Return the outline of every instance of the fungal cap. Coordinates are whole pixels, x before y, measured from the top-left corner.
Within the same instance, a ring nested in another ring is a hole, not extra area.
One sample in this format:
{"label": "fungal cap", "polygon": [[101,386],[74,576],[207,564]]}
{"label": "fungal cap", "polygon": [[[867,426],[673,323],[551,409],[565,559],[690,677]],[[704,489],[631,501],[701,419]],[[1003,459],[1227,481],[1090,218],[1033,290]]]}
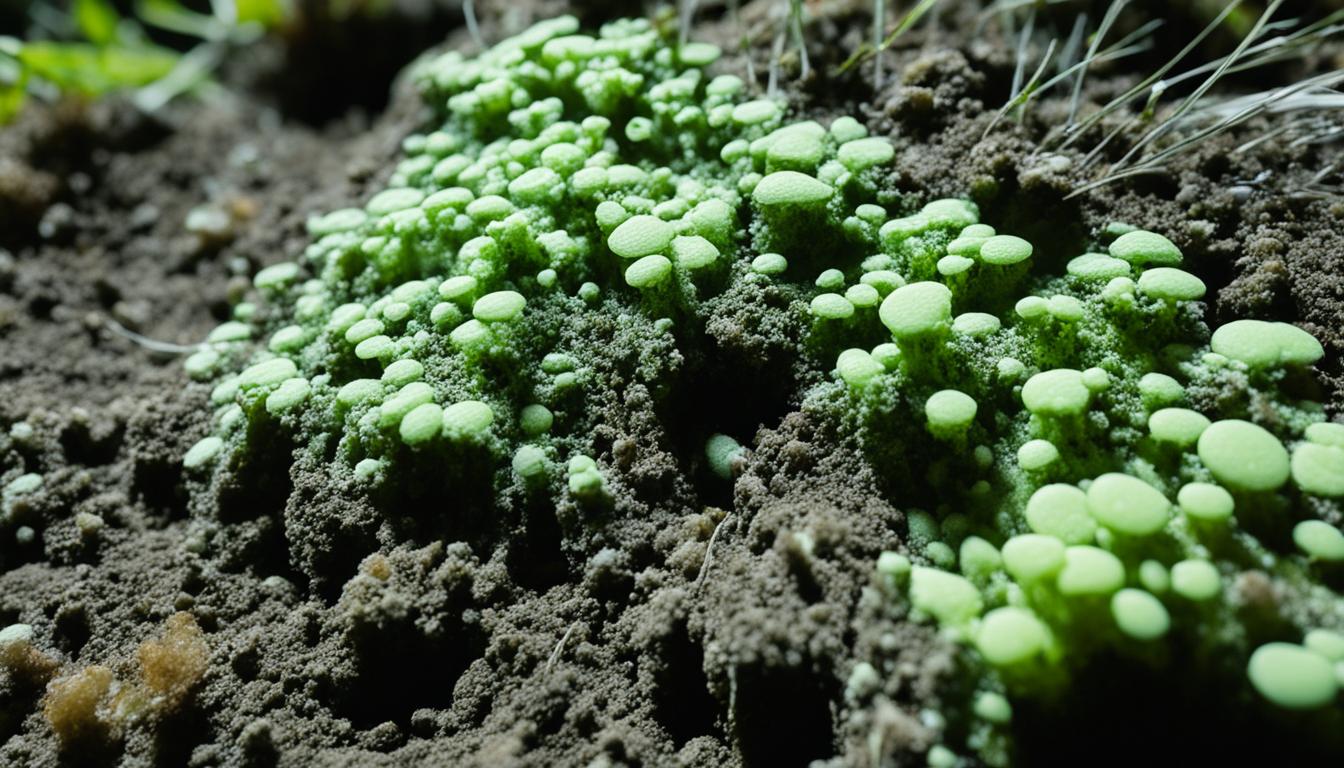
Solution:
{"label": "fungal cap", "polygon": [[994,609],[986,615],[975,636],[976,648],[990,664],[1001,667],[1024,663],[1044,653],[1051,643],[1049,630],[1031,611],[1018,607],[1008,606]]}
{"label": "fungal cap", "polygon": [[974,419],[977,411],[977,403],[968,395],[957,390],[947,389],[935,393],[925,402],[925,412],[929,428],[936,433],[964,431]]}
{"label": "fungal cap", "polygon": [[841,352],[837,360],[836,369],[843,380],[852,387],[863,387],[879,375],[885,372],[886,368],[869,353],[861,349],[847,349]]}
{"label": "fungal cap", "polygon": [[1114,531],[1133,536],[1147,536],[1162,530],[1170,515],[1171,507],[1165,496],[1147,483],[1129,475],[1118,473],[1107,473],[1095,479],[1086,492],[1088,510],[1101,524]]}
{"label": "fungal cap", "polygon": [[1085,544],[1094,540],[1097,524],[1088,511],[1086,494],[1076,486],[1059,483],[1044,486],[1035,491],[1028,501],[1025,512],[1028,525],[1034,532],[1055,537],[1067,544]]}
{"label": "fungal cap", "polygon": [[879,308],[879,318],[897,339],[905,340],[940,333],[949,327],[951,319],[951,292],[945,285],[933,282],[916,282],[896,289],[888,295]]}
{"label": "fungal cap", "polygon": [[1144,641],[1157,639],[1165,635],[1170,628],[1170,616],[1162,602],[1148,592],[1140,589],[1126,588],[1119,591],[1112,596],[1110,607],[1113,618],[1120,630],[1130,637]]}
{"label": "fungal cap", "polygon": [[1023,534],[1010,538],[1004,545],[1001,553],[1005,569],[1019,583],[1026,584],[1052,577],[1065,565],[1065,544],[1059,539],[1053,536],[1037,534]]}
{"label": "fungal cap", "polygon": [[417,445],[427,442],[440,434],[443,428],[443,409],[435,403],[430,402],[418,405],[405,414],[400,421],[399,434],[402,441],[408,445]]}
{"label": "fungal cap", "polygon": [[1028,471],[1034,471],[1043,469],[1055,463],[1060,457],[1060,453],[1054,444],[1047,440],[1041,439],[1033,439],[1020,446],[1017,452],[1017,460],[1020,467]]}
{"label": "fungal cap", "polygon": [[962,626],[979,616],[983,606],[982,598],[977,588],[962,576],[937,569],[921,566],[914,566],[911,573],[910,598],[914,607],[936,618],[941,625]]}
{"label": "fungal cap", "polygon": [[1021,393],[1024,404],[1033,414],[1048,416],[1065,416],[1081,414],[1087,409],[1091,396],[1091,392],[1084,383],[1082,373],[1073,369],[1054,369],[1034,374],[1024,385]]}
{"label": "fungal cap", "polygon": [[1194,444],[1211,423],[1209,419],[1196,411],[1184,408],[1164,408],[1156,411],[1149,417],[1148,425],[1150,433],[1158,441],[1174,443],[1178,446],[1183,447]]}
{"label": "fungal cap", "polygon": [[1198,300],[1205,295],[1206,286],[1198,277],[1183,270],[1166,267],[1145,270],[1137,282],[1138,290],[1154,298],[1170,302]]}
{"label": "fungal cap", "polygon": [[1260,646],[1251,656],[1247,669],[1249,679],[1258,692],[1275,705],[1288,709],[1303,710],[1320,708],[1333,702],[1339,688],[1329,660],[1314,651],[1289,643],[1275,642]]}
{"label": "fungal cap", "polygon": [[629,286],[639,289],[645,289],[655,287],[665,281],[672,274],[672,264],[668,258],[659,254],[653,254],[639,259],[630,265],[625,272],[625,280]]}
{"label": "fungal cap", "polygon": [[1019,237],[1008,235],[996,235],[987,239],[980,247],[979,256],[982,261],[988,264],[999,266],[1005,266],[1019,263],[1030,258],[1033,252],[1033,246],[1027,241]]}
{"label": "fungal cap", "polygon": [[1222,485],[1238,490],[1253,491],[1270,491],[1281,487],[1288,479],[1290,472],[1288,453],[1273,435],[1260,426],[1241,420],[1223,420],[1214,423],[1202,432],[1198,440],[1197,451],[1200,459]]}
{"label": "fungal cap", "polygon": [[454,403],[442,411],[443,430],[450,438],[466,437],[484,432],[493,422],[493,412],[487,404],[477,400],[468,400]]}
{"label": "fungal cap", "polygon": [[1194,482],[1183,486],[1177,496],[1178,505],[1184,514],[1198,520],[1213,522],[1226,520],[1232,516],[1235,505],[1232,495],[1222,487],[1214,484],[1199,482]]}
{"label": "fungal cap", "polygon": [[768,174],[756,186],[752,193],[753,201],[759,206],[766,207],[784,205],[794,205],[806,207],[813,207],[827,202],[835,192],[831,186],[811,176],[795,171],[784,170]]}
{"label": "fungal cap", "polygon": [[1314,559],[1329,562],[1344,562],[1344,533],[1323,520],[1307,520],[1298,523],[1293,530],[1293,542],[1304,552]]}
{"label": "fungal cap", "polygon": [[521,293],[510,290],[503,290],[490,293],[483,296],[476,301],[473,306],[473,317],[483,322],[503,322],[517,318],[522,312],[526,304],[526,300]]}
{"label": "fungal cap", "polygon": [[1216,568],[1209,561],[1196,559],[1187,559],[1173,565],[1171,571],[1171,587],[1175,593],[1193,601],[1207,601],[1219,595],[1221,591],[1221,578]]}
{"label": "fungal cap", "polygon": [[1299,488],[1308,493],[1326,497],[1337,497],[1344,496],[1344,448],[1308,442],[1300,444],[1293,452],[1291,459],[1291,474],[1294,481]]}
{"label": "fungal cap", "polygon": [[1111,243],[1108,250],[1111,256],[1136,265],[1152,264],[1163,265],[1175,265],[1181,263],[1183,257],[1179,249],[1167,238],[1159,234],[1142,230],[1136,230],[1123,234]]}
{"label": "fungal cap", "polygon": [[1218,327],[1211,339],[1211,349],[1215,352],[1243,363],[1252,368],[1277,367],[1287,365],[1309,365],[1319,360],[1325,354],[1322,345],[1312,335],[1301,329],[1286,323],[1255,320],[1237,320]]}
{"label": "fungal cap", "polygon": [[670,245],[676,233],[672,225],[654,216],[648,215],[635,215],[620,224],[612,231],[608,239],[608,246],[613,253],[626,259],[634,259],[662,252]]}
{"label": "fungal cap", "polygon": [[1124,567],[1120,560],[1108,551],[1092,546],[1069,546],[1065,553],[1065,564],[1057,576],[1056,585],[1060,593],[1067,596],[1084,596],[1109,595],[1122,587],[1124,583]]}

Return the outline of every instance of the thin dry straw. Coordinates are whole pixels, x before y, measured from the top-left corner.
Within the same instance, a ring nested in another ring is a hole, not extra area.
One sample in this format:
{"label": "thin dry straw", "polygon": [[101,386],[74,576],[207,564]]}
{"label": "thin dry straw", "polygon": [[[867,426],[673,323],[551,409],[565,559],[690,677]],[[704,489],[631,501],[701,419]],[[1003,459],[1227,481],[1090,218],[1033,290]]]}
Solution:
{"label": "thin dry straw", "polygon": [[486,47],[485,43],[480,31],[474,7],[474,0],[463,0],[463,9],[465,21],[469,35],[477,47],[483,51]]}

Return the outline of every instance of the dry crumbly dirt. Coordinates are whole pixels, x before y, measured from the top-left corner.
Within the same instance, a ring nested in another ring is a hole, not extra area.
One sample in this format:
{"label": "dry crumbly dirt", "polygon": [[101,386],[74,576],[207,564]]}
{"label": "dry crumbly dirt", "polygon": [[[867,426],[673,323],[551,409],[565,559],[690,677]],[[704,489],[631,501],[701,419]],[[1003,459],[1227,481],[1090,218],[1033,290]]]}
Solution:
{"label": "dry crumbly dirt", "polygon": [[[30,676],[0,670],[0,764],[20,766],[721,765],[918,765],[938,735],[926,712],[956,705],[960,672],[952,646],[892,608],[871,574],[878,553],[899,546],[905,514],[887,502],[853,438],[782,391],[762,398],[734,389],[716,416],[735,416],[753,439],[731,490],[705,485],[661,447],[677,442],[647,413],[648,393],[637,385],[593,395],[609,417],[598,460],[612,467],[617,510],[597,531],[576,523],[579,511],[509,500],[509,516],[440,534],[417,527],[415,508],[386,515],[349,482],[290,456],[282,443],[210,489],[211,509],[193,507],[180,474],[180,456],[207,431],[206,388],[188,383],[177,355],[142,346],[119,328],[159,341],[190,345],[219,323],[258,267],[300,255],[308,215],[360,203],[385,180],[403,139],[428,117],[404,83],[371,117],[357,106],[378,103],[368,85],[340,111],[267,85],[281,64],[315,60],[298,42],[293,53],[264,49],[225,104],[184,103],[152,118],[119,101],[34,107],[0,136],[0,486],[27,471],[46,478],[20,514],[39,531],[35,541],[0,540],[0,625],[30,623],[46,659]],[[915,200],[975,192],[986,222],[1036,241],[1050,258],[1066,259],[1111,221],[1126,221],[1169,234],[1212,289],[1210,322],[1245,316],[1296,321],[1326,343],[1319,395],[1336,414],[1344,403],[1344,237],[1337,233],[1344,202],[1296,193],[1334,155],[1332,148],[1269,143],[1241,154],[1230,151],[1267,126],[1255,121],[1178,159],[1167,173],[1064,200],[1075,178],[1058,158],[1032,156],[1040,136],[1067,113],[1067,101],[1047,98],[1023,121],[981,136],[1012,82],[1013,50],[992,30],[974,36],[975,14],[962,6],[905,38],[886,58],[884,85],[874,90],[870,68],[828,75],[870,33],[866,2],[818,3],[809,29],[812,75],[799,82],[797,55],[785,55],[779,80],[800,112],[823,119],[853,113],[898,147],[892,184]],[[90,733],[62,748],[42,712],[45,680],[101,664],[120,682],[141,675],[142,646],[183,611],[201,628],[210,656],[200,681],[172,707],[150,707],[117,734]],[[806,381],[801,373],[751,369],[796,328],[765,328],[750,315],[719,318],[707,331],[749,381]],[[479,8],[488,40],[564,6],[550,2]],[[743,7],[757,78],[768,78],[769,4]],[[1094,76],[1087,98],[1100,101],[1136,80],[1148,60]],[[703,2],[701,35],[735,49],[736,34],[721,4]],[[845,685],[859,659],[886,670],[880,702]],[[576,10],[588,23],[639,10],[584,3]],[[188,214],[205,206],[219,222],[189,230]],[[1022,749],[1045,750],[1046,718]],[[1103,726],[1077,717],[1078,745]],[[1058,761],[1040,751],[1021,754],[1023,765]],[[722,67],[745,73],[741,57],[725,57]],[[459,28],[446,44],[471,45]]]}

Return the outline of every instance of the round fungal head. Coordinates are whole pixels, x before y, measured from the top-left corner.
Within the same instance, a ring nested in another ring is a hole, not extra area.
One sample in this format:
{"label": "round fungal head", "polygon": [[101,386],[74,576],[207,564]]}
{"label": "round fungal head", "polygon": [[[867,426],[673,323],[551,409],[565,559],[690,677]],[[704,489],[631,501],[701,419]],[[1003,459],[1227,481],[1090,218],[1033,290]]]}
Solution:
{"label": "round fungal head", "polygon": [[1329,562],[1344,562],[1344,533],[1323,520],[1306,520],[1298,523],[1293,530],[1293,542],[1305,553],[1314,559]]}
{"label": "round fungal head", "polygon": [[527,300],[520,293],[510,290],[489,293],[483,296],[474,303],[472,312],[475,318],[483,322],[505,322],[521,316]]}
{"label": "round fungal head", "polygon": [[1333,702],[1338,691],[1338,683],[1329,660],[1312,650],[1288,643],[1276,642],[1261,646],[1252,654],[1247,667],[1247,674],[1254,688],[1270,702],[1285,709],[1304,710],[1320,708]]}
{"label": "round fungal head", "polygon": [[1055,537],[1067,544],[1088,544],[1095,538],[1097,523],[1088,510],[1087,495],[1076,486],[1065,484],[1051,484],[1034,491],[1027,504],[1025,514],[1029,527],[1036,533]]}
{"label": "round fungal head", "polygon": [[1218,522],[1229,519],[1233,514],[1235,502],[1231,494],[1220,486],[1208,483],[1194,482],[1183,486],[1176,497],[1181,511],[1187,516],[1201,521]]}
{"label": "round fungal head", "polygon": [[668,248],[676,234],[675,228],[670,224],[652,215],[637,215],[626,219],[613,230],[608,238],[608,246],[612,252],[623,258],[634,259],[660,253]]}
{"label": "round fungal head", "polygon": [[996,235],[987,239],[981,246],[979,250],[979,257],[985,263],[997,266],[1005,266],[1019,263],[1025,261],[1031,257],[1033,250],[1031,243],[1019,237],[1008,235]]}
{"label": "round fungal head", "polygon": [[1065,562],[1056,579],[1056,587],[1062,595],[1073,597],[1102,596],[1112,594],[1124,585],[1124,567],[1120,560],[1110,552],[1093,546],[1071,546],[1066,549]]}
{"label": "round fungal head", "polygon": [[1110,607],[1112,615],[1118,628],[1128,636],[1138,640],[1148,641],[1157,639],[1165,635],[1170,629],[1170,616],[1162,602],[1148,592],[1137,589],[1127,588],[1119,591],[1112,596]]}
{"label": "round fungal head", "polygon": [[926,401],[925,412],[929,429],[936,435],[946,435],[962,433],[972,424],[977,411],[977,405],[974,399],[962,392],[948,389],[937,392]]}
{"label": "round fungal head", "polygon": [[666,281],[672,275],[672,264],[668,258],[658,254],[643,257],[637,260],[626,269],[625,280],[629,286],[639,289],[647,289],[655,287]]}
{"label": "round fungal head", "polygon": [[1037,471],[1042,470],[1054,464],[1060,457],[1060,453],[1054,444],[1047,440],[1041,439],[1034,439],[1025,443],[1018,449],[1017,456],[1018,463],[1021,468],[1028,471]]}
{"label": "round fungal head", "polygon": [[1096,478],[1090,485],[1086,494],[1088,510],[1097,521],[1112,531],[1132,536],[1147,536],[1162,530],[1170,516],[1170,504],[1161,493],[1145,482],[1132,476],[1118,473],[1109,473]]}
{"label": "round fungal head", "polygon": [[1206,601],[1217,597],[1222,590],[1221,578],[1215,566],[1205,560],[1189,559],[1176,563],[1171,570],[1171,586],[1174,593],[1193,601]]}
{"label": "round fungal head", "polygon": [[1183,258],[1179,249],[1167,238],[1159,234],[1142,230],[1135,230],[1122,235],[1112,242],[1108,249],[1111,256],[1136,265],[1144,265],[1151,264],[1163,266],[1179,265]]}
{"label": "round fungal head", "polygon": [[442,413],[443,430],[446,435],[455,439],[473,437],[484,433],[493,422],[493,412],[487,404],[473,399],[456,403],[444,409]]}
{"label": "round fungal head", "polygon": [[1138,291],[1155,299],[1170,302],[1198,300],[1205,295],[1206,287],[1202,280],[1194,275],[1179,269],[1166,267],[1145,270],[1137,282]]}
{"label": "round fungal head", "polygon": [[1086,386],[1081,372],[1073,369],[1053,369],[1033,375],[1022,388],[1023,403],[1033,414],[1051,417],[1059,417],[1077,415],[1086,411],[1091,398],[1091,390]]}
{"label": "round fungal head", "polygon": [[1154,439],[1184,447],[1194,444],[1211,423],[1209,419],[1196,411],[1184,408],[1164,408],[1156,411],[1149,417],[1148,428]]}
{"label": "round fungal head", "polygon": [[1016,665],[1032,660],[1046,651],[1051,642],[1049,630],[1032,612],[1023,608],[1009,606],[995,609],[986,614],[975,637],[976,648],[990,665],[1002,667]]}
{"label": "round fungal head", "polygon": [[1277,439],[1262,427],[1242,420],[1222,420],[1214,423],[1202,432],[1198,439],[1197,450],[1200,459],[1222,485],[1235,490],[1254,491],[1272,491],[1282,486],[1290,475],[1290,465],[1288,453]]}
{"label": "round fungal head", "polygon": [[942,333],[951,325],[951,291],[941,283],[927,282],[917,282],[896,289],[886,297],[879,309],[879,318],[898,340],[910,340]]}
{"label": "round fungal head", "polygon": [[1296,447],[1292,453],[1290,469],[1295,484],[1306,493],[1327,497],[1344,497],[1344,447],[1307,442]]}
{"label": "round fungal head", "polygon": [[1304,430],[1304,436],[1308,441],[1320,445],[1344,448],[1344,424],[1329,422],[1313,423]]}
{"label": "round fungal head", "polygon": [[762,207],[795,206],[809,208],[824,206],[834,193],[833,188],[816,178],[800,172],[784,170],[772,173],[761,179],[752,192],[753,202]]}
{"label": "round fungal head", "polygon": [[837,360],[836,369],[841,378],[849,385],[855,387],[863,387],[886,371],[885,367],[869,353],[861,349],[847,349],[840,354]]}
{"label": "round fungal head", "polygon": [[980,615],[983,605],[983,601],[979,591],[971,582],[961,576],[934,568],[915,566],[911,571],[910,597],[914,607],[936,618],[940,624],[955,626],[965,625]]}
{"label": "round fungal head", "polygon": [[1319,360],[1325,353],[1319,341],[1305,331],[1287,323],[1252,320],[1238,320],[1223,325],[1214,332],[1211,341],[1211,347],[1214,352],[1243,363],[1252,368],[1264,368],[1291,365],[1309,365]]}
{"label": "round fungal head", "polygon": [[1027,584],[1054,577],[1065,564],[1065,544],[1059,539],[1053,536],[1037,534],[1023,534],[1011,538],[1004,544],[1001,555],[1005,569],[1018,583]]}

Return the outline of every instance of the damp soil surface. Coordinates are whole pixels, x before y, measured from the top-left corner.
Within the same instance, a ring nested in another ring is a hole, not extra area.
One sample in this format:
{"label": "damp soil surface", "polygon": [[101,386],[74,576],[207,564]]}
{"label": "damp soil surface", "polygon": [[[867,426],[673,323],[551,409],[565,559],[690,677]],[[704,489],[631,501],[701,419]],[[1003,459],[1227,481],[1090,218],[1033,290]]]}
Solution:
{"label": "damp soil surface", "polygon": [[[0,671],[0,765],[431,765],[748,766],[921,764],[939,726],[929,718],[960,679],[956,653],[931,630],[886,609],[871,586],[874,558],[899,544],[904,514],[886,502],[857,445],[834,426],[800,409],[788,379],[750,365],[762,337],[746,315],[713,330],[725,349],[689,379],[734,378],[718,409],[698,408],[710,389],[674,399],[692,420],[709,411],[748,446],[730,489],[651,446],[678,443],[644,415],[639,391],[605,401],[612,427],[600,458],[624,472],[615,489],[641,509],[586,540],[571,540],[556,508],[524,507],[510,530],[466,542],[401,531],[346,481],[289,459],[282,444],[219,493],[219,515],[197,515],[183,486],[180,457],[209,429],[208,391],[182,373],[182,351],[226,318],[258,268],[302,254],[309,215],[362,203],[388,176],[403,140],[429,118],[411,89],[392,79],[397,66],[429,44],[472,48],[456,7],[416,17],[416,3],[400,3],[389,20],[267,44],[227,73],[228,100],[180,103],[152,117],[123,102],[36,104],[0,133],[0,482],[40,472],[44,487],[23,502],[31,538],[5,526],[0,548],[0,624],[29,623],[54,663],[71,670],[98,664],[127,680],[171,614],[189,612],[205,637],[209,659],[200,683],[173,712],[61,746],[47,720],[41,683]],[[1016,43],[961,4],[908,35],[884,57],[880,84],[871,62],[838,75],[835,70],[870,33],[869,3],[816,3],[808,29],[810,74],[790,50],[770,74],[771,3],[744,3],[736,24],[722,3],[702,2],[694,33],[735,52],[742,27],[752,34],[750,56],[728,55],[717,66],[767,84],[772,76],[800,113],[825,120],[851,113],[897,145],[896,186],[920,200],[982,191],[984,221],[1034,240],[1049,258],[1071,258],[1111,222],[1139,222],[1172,238],[1210,287],[1209,322],[1247,316],[1300,323],[1328,348],[1315,387],[1334,415],[1344,406],[1344,202],[1327,190],[1334,147],[1271,142],[1236,150],[1274,126],[1261,117],[1184,153],[1163,172],[1069,198],[1085,148],[1041,153],[1039,140],[1071,110],[1067,97],[1042,98],[1023,119],[985,130],[1012,87]],[[592,23],[639,8],[517,2],[477,5],[487,40],[564,9]],[[1082,104],[1102,103],[1162,62],[1154,53],[1110,65],[1089,79]],[[883,708],[859,706],[845,696],[855,659],[892,661]],[[1021,764],[1049,764],[1060,714],[1026,715]],[[1109,743],[1104,713],[1067,719],[1073,745]],[[1249,750],[1304,743],[1288,720],[1265,724]],[[402,56],[364,71],[323,63],[359,61],[370,39]],[[1324,64],[1312,60],[1269,72],[1286,83]],[[1188,39],[1201,22],[1174,17],[1163,34]],[[1226,733],[1203,732],[1204,746],[1241,747]],[[1137,11],[1160,12],[1166,4],[1136,2]]]}

